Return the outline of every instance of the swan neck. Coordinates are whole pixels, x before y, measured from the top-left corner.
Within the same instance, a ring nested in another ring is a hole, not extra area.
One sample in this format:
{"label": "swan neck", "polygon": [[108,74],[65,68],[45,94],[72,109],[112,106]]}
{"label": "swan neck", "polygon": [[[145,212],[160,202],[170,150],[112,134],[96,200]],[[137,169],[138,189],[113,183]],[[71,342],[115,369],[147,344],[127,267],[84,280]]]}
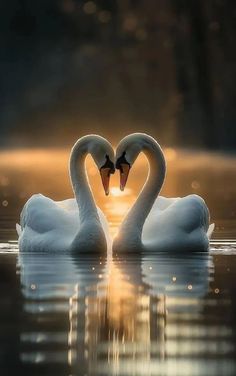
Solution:
{"label": "swan neck", "polygon": [[150,212],[153,205],[156,199],[159,194],[161,189],[164,182],[166,170],[166,165],[164,155],[162,150],[160,146],[154,140],[152,144],[149,143],[144,145],[141,150],[146,156],[148,160],[149,168],[148,176],[143,188],[140,193],[134,205],[129,212],[122,225],[121,230],[123,240],[124,236],[130,244],[134,245],[142,243],[142,234],[143,226],[147,217]]}
{"label": "swan neck", "polygon": [[74,193],[77,203],[79,210],[80,224],[90,219],[95,220],[99,220],[98,214],[95,202],[89,183],[87,175],[85,168],[85,161],[86,157],[89,153],[87,145],[80,142],[80,139],[74,146],[71,153],[69,169],[70,169],[70,176]]}

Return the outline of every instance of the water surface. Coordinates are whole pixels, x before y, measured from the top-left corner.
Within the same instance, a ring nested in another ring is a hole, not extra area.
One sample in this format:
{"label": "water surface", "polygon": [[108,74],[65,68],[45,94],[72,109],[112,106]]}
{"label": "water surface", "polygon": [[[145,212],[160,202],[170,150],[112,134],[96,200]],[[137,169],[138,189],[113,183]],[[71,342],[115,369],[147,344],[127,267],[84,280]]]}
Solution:
{"label": "water surface", "polygon": [[[24,202],[32,193],[39,192],[59,200],[72,196],[67,174],[67,159],[69,151],[50,150],[0,152],[0,270],[0,368],[3,375],[127,375],[178,375],[182,376],[207,375],[236,375],[236,275],[235,186],[236,166],[234,157],[183,152],[167,148],[168,176],[162,195],[176,196],[194,192],[200,194],[207,200],[216,228],[209,253],[197,253],[193,255],[145,254],[122,258],[115,256],[97,258],[90,255],[82,258],[64,254],[19,254],[14,227]],[[113,180],[110,198],[105,198],[94,164],[90,160],[88,167],[91,183],[94,188],[96,200],[107,215],[113,235],[124,214],[135,199],[145,177],[146,171],[145,159],[141,159],[136,169],[132,172],[126,193],[121,194],[117,188],[117,177]]]}

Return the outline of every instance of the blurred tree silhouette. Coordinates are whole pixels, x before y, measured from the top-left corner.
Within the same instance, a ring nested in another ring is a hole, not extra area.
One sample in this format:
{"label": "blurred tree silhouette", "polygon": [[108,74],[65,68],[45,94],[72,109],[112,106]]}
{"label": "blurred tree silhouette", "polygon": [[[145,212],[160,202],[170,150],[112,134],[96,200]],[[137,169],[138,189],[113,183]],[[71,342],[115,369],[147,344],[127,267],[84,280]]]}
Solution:
{"label": "blurred tree silhouette", "polygon": [[[90,1],[68,0],[13,0],[1,3],[1,58],[0,67],[2,76],[0,114],[1,146],[42,145],[60,145],[70,143],[79,135],[88,132],[98,132],[106,135],[115,141],[127,132],[140,131],[150,132],[163,143],[171,145],[197,146],[234,149],[236,139],[236,112],[235,108],[236,84],[235,44],[236,40],[236,8],[234,0],[147,0],[104,0]],[[50,128],[51,138],[46,137]]]}

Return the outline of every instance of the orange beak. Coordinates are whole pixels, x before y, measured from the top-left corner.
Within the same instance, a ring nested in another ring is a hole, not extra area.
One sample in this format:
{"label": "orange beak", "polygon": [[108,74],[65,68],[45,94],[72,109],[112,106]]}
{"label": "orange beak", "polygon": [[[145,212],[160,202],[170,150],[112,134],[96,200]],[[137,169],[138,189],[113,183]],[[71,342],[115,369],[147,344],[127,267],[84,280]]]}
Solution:
{"label": "orange beak", "polygon": [[109,187],[110,179],[111,169],[109,168],[102,168],[100,169],[100,173],[102,181],[102,182],[104,189],[106,195],[109,195]]}
{"label": "orange beak", "polygon": [[120,171],[120,190],[123,191],[124,191],[125,186],[127,181],[130,169],[130,168],[129,164],[125,164],[127,163],[119,165],[121,166]]}

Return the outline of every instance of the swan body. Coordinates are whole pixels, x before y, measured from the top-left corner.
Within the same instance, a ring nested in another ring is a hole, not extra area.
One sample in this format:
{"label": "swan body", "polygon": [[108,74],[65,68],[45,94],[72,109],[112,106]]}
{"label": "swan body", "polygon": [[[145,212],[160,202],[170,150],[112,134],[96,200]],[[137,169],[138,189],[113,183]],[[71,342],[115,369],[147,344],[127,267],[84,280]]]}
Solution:
{"label": "swan body", "polygon": [[214,228],[213,224],[209,226],[209,211],[203,199],[199,195],[192,194],[182,198],[167,198],[158,196],[164,182],[166,171],[166,164],[163,152],[159,144],[151,137],[145,134],[137,133],[125,137],[119,144],[116,153],[116,167],[121,171],[121,189],[124,189],[128,176],[129,171],[138,156],[140,152],[144,152],[148,160],[150,169],[147,180],[139,196],[134,205],[128,213],[121,226],[118,235],[114,240],[113,245],[113,249],[117,252],[133,252],[138,250],[163,251],[206,251],[209,247],[209,239]]}
{"label": "swan body", "polygon": [[109,235],[108,226],[105,216],[95,204],[94,199],[88,181],[84,165],[87,154],[91,154],[100,170],[102,177],[105,176],[103,183],[107,194],[108,192],[108,181],[110,173],[113,173],[113,163],[114,153],[112,147],[104,138],[94,135],[90,135],[81,138],[77,141],[72,150],[70,160],[70,176],[75,196],[75,199],[70,199],[62,201],[55,201],[41,194],[35,194],[26,203],[22,211],[20,219],[20,225],[16,226],[19,237],[19,247],[21,251],[28,252],[60,251],[85,252],[104,252],[111,243]]}
{"label": "swan body", "polygon": [[[79,210],[75,199],[69,199],[61,201],[55,201],[41,194],[34,194],[26,203],[21,214],[21,225],[17,225],[17,231],[19,238],[19,244],[20,250],[27,251],[33,251],[42,252],[50,250],[56,252],[60,251],[63,252],[69,249],[81,225],[80,226]],[[111,241],[108,224],[106,218],[101,209],[97,207],[99,219],[100,220],[94,219],[91,224],[91,229],[94,238],[95,234],[95,231],[98,231],[96,236],[100,236],[100,224],[105,235],[108,248],[111,246]]]}
{"label": "swan body", "polygon": [[193,194],[180,198],[167,198],[160,196],[155,202],[144,224],[142,236],[143,245],[150,250],[162,249],[168,251],[178,250],[183,251],[194,250],[199,251],[208,249],[209,245],[209,239],[213,230],[214,225],[209,225],[209,212],[204,201],[200,196]]}

